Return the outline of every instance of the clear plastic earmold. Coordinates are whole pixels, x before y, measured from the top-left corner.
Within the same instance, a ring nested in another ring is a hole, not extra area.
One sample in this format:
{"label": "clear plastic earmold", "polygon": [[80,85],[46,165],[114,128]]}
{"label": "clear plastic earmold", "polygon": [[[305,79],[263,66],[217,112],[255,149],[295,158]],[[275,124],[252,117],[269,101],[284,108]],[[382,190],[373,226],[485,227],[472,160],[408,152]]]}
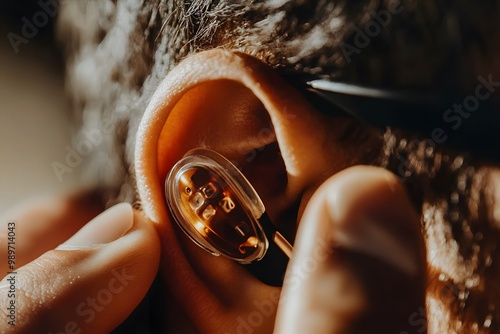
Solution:
{"label": "clear plastic earmold", "polygon": [[214,255],[222,255],[244,264],[260,260],[265,254],[269,246],[269,242],[258,220],[265,211],[265,207],[254,189],[249,182],[233,164],[221,155],[211,150],[205,149],[195,149],[190,151],[178,162],[174,166],[166,179],[165,190],[168,205],[175,220],[185,233],[198,245]]}

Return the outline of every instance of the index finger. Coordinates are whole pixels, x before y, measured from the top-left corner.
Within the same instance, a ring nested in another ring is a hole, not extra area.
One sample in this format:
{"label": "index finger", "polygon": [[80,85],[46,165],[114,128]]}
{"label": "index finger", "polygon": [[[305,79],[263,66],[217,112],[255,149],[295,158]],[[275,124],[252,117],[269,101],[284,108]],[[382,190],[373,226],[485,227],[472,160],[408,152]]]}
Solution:
{"label": "index finger", "polygon": [[412,207],[404,189],[392,175],[391,188],[387,178],[389,172],[378,168],[359,166],[350,168],[337,174],[325,182],[313,196],[305,211],[298,232],[293,255],[286,274],[276,322],[276,333],[400,333],[411,329],[410,316],[425,306],[425,255],[418,217]]}

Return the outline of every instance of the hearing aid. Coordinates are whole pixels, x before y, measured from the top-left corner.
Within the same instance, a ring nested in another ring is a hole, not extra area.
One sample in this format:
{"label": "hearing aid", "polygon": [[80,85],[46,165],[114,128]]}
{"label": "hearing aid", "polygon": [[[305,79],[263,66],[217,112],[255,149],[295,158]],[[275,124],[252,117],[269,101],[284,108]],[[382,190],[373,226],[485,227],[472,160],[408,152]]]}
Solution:
{"label": "hearing aid", "polygon": [[165,182],[165,195],[170,212],[181,230],[196,244],[213,255],[226,257],[242,265],[259,280],[269,285],[278,286],[282,285],[287,263],[293,248],[272,223],[258,194],[242,173],[227,159],[213,150],[199,148],[190,151],[173,166]]}

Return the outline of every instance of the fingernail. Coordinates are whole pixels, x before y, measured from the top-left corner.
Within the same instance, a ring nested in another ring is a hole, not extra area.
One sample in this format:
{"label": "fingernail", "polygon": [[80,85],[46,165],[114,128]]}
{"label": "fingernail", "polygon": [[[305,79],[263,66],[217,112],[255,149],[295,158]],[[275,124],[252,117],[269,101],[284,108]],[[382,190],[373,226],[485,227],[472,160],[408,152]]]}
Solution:
{"label": "fingernail", "polygon": [[102,244],[110,243],[126,234],[133,227],[133,211],[132,206],[128,203],[120,203],[108,209],[90,221],[68,240],[56,248],[59,250],[68,250],[83,249]]}

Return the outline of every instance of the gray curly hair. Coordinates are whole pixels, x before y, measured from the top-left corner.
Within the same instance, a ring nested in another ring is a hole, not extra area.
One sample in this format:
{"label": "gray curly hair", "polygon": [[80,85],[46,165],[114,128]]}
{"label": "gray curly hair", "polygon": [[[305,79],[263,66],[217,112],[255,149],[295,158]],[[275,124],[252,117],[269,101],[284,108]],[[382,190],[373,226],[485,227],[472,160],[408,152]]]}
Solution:
{"label": "gray curly hair", "polygon": [[[397,87],[419,87],[442,90],[465,90],[474,86],[478,74],[490,73],[495,66],[493,41],[499,33],[500,2],[490,0],[477,3],[467,1],[415,0],[258,0],[254,1],[234,0],[156,0],[146,1],[124,0],[62,1],[57,32],[67,58],[67,89],[72,99],[80,135],[101,127],[104,121],[113,127],[86,161],[88,179],[112,189],[111,199],[132,202],[137,200],[133,170],[133,154],[136,130],[145,107],[159,83],[178,62],[191,53],[204,49],[217,48],[235,49],[255,56],[275,67],[316,74],[348,82]],[[384,147],[375,163],[396,172],[401,156],[405,157],[412,173],[404,179],[416,205],[422,213],[422,225],[428,249],[434,251],[429,258],[429,286],[426,312],[429,318],[429,333],[453,333],[498,332],[498,311],[495,307],[495,295],[486,292],[495,285],[497,266],[492,256],[500,236],[486,199],[493,197],[487,185],[489,168],[478,165],[459,152],[430,148],[422,139],[394,129],[388,129],[383,133]],[[385,20],[382,29],[369,35],[370,23],[378,19]],[[365,40],[360,43],[358,31],[365,31]]]}

